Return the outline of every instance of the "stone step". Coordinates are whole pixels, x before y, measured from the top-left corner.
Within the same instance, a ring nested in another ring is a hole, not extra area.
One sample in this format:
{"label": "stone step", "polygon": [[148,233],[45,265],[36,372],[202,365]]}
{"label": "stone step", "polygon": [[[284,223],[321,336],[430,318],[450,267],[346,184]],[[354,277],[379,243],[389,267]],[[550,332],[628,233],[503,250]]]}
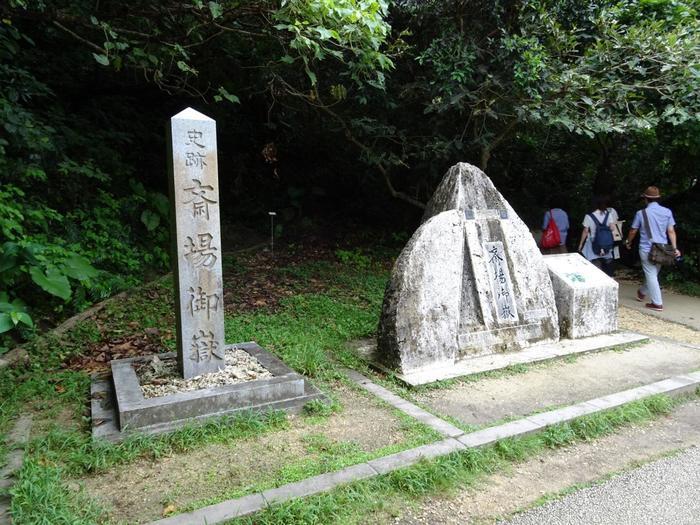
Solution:
{"label": "stone step", "polygon": [[525,372],[482,377],[474,381],[459,381],[442,388],[415,391],[414,397],[417,403],[439,417],[451,416],[466,425],[486,425],[505,419],[525,416],[554,407],[574,404],[584,400],[602,396],[657,381],[667,377],[687,373],[700,369],[700,348],[690,345],[676,344],[665,341],[650,340],[644,343],[622,350],[601,352],[579,356],[572,362],[565,359],[550,362],[542,366],[532,366]]}

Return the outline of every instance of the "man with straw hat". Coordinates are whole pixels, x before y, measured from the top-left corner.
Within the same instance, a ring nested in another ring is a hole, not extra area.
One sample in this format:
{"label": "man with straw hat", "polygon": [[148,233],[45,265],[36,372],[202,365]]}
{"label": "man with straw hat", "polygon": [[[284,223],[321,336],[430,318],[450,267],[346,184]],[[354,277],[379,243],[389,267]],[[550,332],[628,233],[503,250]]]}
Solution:
{"label": "man with straw hat", "polygon": [[639,253],[645,277],[645,283],[637,290],[637,301],[644,302],[649,299],[645,306],[653,311],[663,311],[663,302],[658,277],[661,266],[650,261],[649,256],[653,243],[671,244],[676,257],[680,257],[680,252],[677,247],[677,239],[674,227],[675,221],[671,210],[657,203],[661,196],[659,188],[655,186],[649,186],[641,196],[644,198],[646,205],[645,209],[637,211],[634,218],[625,245],[629,250],[634,237],[640,232]]}

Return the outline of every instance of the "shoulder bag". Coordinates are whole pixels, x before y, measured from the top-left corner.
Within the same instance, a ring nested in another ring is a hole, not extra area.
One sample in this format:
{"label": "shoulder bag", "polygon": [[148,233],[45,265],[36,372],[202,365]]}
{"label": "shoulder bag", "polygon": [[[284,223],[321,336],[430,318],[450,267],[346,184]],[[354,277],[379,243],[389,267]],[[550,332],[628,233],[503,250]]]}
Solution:
{"label": "shoulder bag", "polygon": [[652,242],[651,250],[649,254],[649,259],[652,263],[661,265],[662,266],[674,266],[676,263],[675,250],[671,244],[663,243],[653,243],[652,236],[646,209],[645,208],[642,212],[647,235]]}

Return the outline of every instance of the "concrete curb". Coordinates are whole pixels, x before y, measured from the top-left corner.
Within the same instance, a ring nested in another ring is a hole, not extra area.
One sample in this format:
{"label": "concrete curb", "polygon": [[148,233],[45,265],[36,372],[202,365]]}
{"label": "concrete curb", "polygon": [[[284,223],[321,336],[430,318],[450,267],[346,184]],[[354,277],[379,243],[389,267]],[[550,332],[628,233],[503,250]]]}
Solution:
{"label": "concrete curb", "polygon": [[[460,434],[442,440],[356,465],[334,472],[324,474],[251,495],[226,501],[190,512],[155,521],[149,525],[194,525],[203,524],[212,525],[257,512],[271,506],[297,498],[325,492],[348,483],[388,473],[416,464],[422,460],[448,455],[457,451],[492,444],[502,439],[522,436],[543,430],[550,426],[567,422],[579,417],[615,408],[625,404],[658,394],[679,395],[696,392],[700,386],[700,372],[694,372],[580,403],[564,408],[538,414],[468,434],[430,414],[422,421],[444,435],[452,429],[458,429]],[[410,415],[414,413],[428,413],[399,397],[354,371],[346,371],[349,377],[367,390],[377,395],[396,408]],[[441,421],[444,425],[431,425],[432,418]]]}
{"label": "concrete curb", "polygon": [[456,437],[465,434],[463,430],[445,421],[391,392],[387,389],[376,384],[361,374],[353,370],[347,369],[343,369],[344,374],[362,388],[378,397],[397,409],[432,428],[441,434],[448,437]]}

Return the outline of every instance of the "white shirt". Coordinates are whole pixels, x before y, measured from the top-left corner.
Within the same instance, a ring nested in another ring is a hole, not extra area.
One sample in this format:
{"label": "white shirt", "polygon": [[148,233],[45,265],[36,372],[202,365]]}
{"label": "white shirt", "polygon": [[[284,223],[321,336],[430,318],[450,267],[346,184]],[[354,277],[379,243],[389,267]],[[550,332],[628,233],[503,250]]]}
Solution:
{"label": "white shirt", "polygon": [[[586,213],[582,225],[589,229],[589,234],[585,242],[583,249],[583,254],[589,261],[598,258],[602,258],[592,250],[592,240],[595,236],[597,225],[590,215]],[[618,214],[614,208],[608,208],[606,211],[596,210],[592,213],[596,218],[602,224],[606,214],[609,212],[609,216],[606,224],[612,228],[613,224],[618,221]],[[614,257],[619,259],[619,250],[617,246],[607,254],[601,257],[608,259]]]}

